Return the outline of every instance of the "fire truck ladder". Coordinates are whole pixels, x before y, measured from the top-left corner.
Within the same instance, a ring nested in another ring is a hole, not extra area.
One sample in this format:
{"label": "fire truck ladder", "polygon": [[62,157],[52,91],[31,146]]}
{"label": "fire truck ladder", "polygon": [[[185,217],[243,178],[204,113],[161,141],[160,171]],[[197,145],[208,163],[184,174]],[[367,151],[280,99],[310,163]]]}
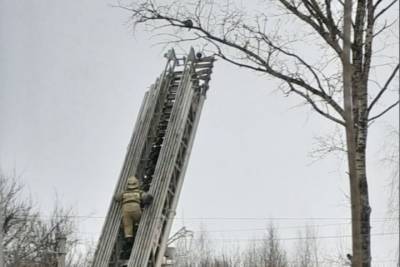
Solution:
{"label": "fire truck ladder", "polygon": [[134,175],[139,178],[143,190],[151,193],[154,197],[153,203],[144,210],[137,230],[133,246],[126,244],[123,234],[121,204],[112,199],[100,238],[98,242],[92,266],[97,267],[119,267],[123,266],[134,267],[157,267],[162,266],[166,259],[164,255],[173,221],[189,158],[201,112],[206,95],[214,61],[214,57],[206,57],[196,56],[192,48],[187,57],[177,58],[173,49],[166,54],[167,62],[165,69],[155,83],[145,94],[144,98],[127,152],[124,163],[114,194],[114,196],[124,191],[126,186],[128,177]]}

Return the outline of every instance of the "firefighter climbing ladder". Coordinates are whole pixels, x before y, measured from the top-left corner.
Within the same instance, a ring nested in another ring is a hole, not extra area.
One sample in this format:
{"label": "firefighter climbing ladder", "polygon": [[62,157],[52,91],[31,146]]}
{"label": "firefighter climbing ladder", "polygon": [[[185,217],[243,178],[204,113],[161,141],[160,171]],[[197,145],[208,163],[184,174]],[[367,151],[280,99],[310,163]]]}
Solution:
{"label": "firefighter climbing ladder", "polygon": [[165,260],[164,254],[167,246],[168,236],[170,232],[193,142],[208,87],[214,61],[214,57],[204,57],[196,56],[192,48],[187,57],[178,58],[172,49],[166,54],[167,64],[162,74],[145,94],[131,140],[127,150],[125,161],[114,193],[116,195],[124,191],[129,176],[134,175],[140,179],[143,189],[151,193],[154,197],[153,203],[143,211],[133,246],[128,253],[129,262],[124,264],[124,240],[121,225],[122,216],[121,207],[118,203],[112,200],[108,211],[100,238],[98,242],[92,267],[124,266],[133,267],[160,267]]}

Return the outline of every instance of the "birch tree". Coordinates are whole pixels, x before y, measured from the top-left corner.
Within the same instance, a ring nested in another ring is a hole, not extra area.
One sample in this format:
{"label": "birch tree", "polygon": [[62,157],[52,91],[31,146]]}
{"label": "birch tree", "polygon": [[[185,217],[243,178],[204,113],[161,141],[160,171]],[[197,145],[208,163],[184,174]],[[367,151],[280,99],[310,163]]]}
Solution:
{"label": "birch tree", "polygon": [[2,232],[3,226],[3,197],[1,193],[0,195],[0,266],[4,266],[4,256],[3,239],[3,230]]}
{"label": "birch tree", "polygon": [[[246,10],[246,6],[238,6],[230,1],[199,0],[195,1],[159,1],[148,0],[129,3],[119,3],[119,7],[126,9],[131,15],[134,26],[144,25],[147,29],[161,38],[160,43],[182,45],[188,43],[195,43],[206,51],[233,65],[262,74],[267,74],[281,82],[281,88],[286,95],[296,95],[306,103],[318,114],[342,128],[346,138],[346,148],[350,191],[352,226],[352,266],[371,266],[370,216],[371,212],[366,169],[366,154],[368,129],[372,122],[385,115],[399,104],[398,95],[389,103],[380,101],[389,93],[399,69],[398,59],[393,57],[382,63],[381,48],[376,41],[388,31],[397,20],[391,21],[389,15],[398,0],[288,0],[266,1],[260,3],[256,11]],[[384,75],[371,76],[371,68],[377,73],[378,64],[382,66]],[[312,54],[304,52],[312,50]],[[294,31],[292,25],[297,25]]]}

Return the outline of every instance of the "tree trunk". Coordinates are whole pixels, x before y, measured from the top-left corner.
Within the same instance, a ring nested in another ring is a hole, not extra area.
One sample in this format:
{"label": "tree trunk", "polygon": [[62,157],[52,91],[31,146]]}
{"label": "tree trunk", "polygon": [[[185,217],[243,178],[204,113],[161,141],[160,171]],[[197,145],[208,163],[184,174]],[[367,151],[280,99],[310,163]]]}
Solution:
{"label": "tree trunk", "polygon": [[353,125],[347,124],[346,129],[349,169],[350,187],[351,201],[353,250],[352,267],[371,267],[370,234],[370,212],[368,188],[366,172],[366,151],[367,131],[368,127],[367,122],[367,86],[360,81],[353,78],[359,76],[353,68],[353,77],[352,90],[357,92],[357,99],[353,100],[355,107],[351,110],[358,113],[353,115]]}
{"label": "tree trunk", "polygon": [[[366,158],[367,118],[367,84],[362,78],[362,61],[357,54],[353,54],[353,58],[354,62],[351,62],[351,50],[352,0],[345,0],[344,6],[343,45],[343,51],[341,57],[343,70],[344,116],[345,114],[346,128],[347,153],[350,184],[352,227],[352,267],[370,267],[371,263],[370,250],[370,211],[368,195],[368,190],[366,174]],[[361,42],[356,38],[360,37],[357,33],[355,39],[356,43]]]}
{"label": "tree trunk", "polygon": [[3,238],[3,202],[3,198],[0,191],[0,267],[4,266],[4,259]]}
{"label": "tree trunk", "polygon": [[358,182],[357,186],[360,200],[356,203],[360,204],[359,210],[360,214],[360,221],[361,255],[362,266],[367,267],[371,266],[370,229],[370,217],[371,209],[369,203],[369,197],[366,170],[366,150],[367,144],[368,122],[368,116],[367,112],[368,108],[368,88],[367,81],[362,81],[360,78],[360,82],[354,82],[358,86],[357,107],[358,115],[357,128],[355,158],[357,180]]}
{"label": "tree trunk", "polygon": [[352,254],[353,252],[352,263],[352,267],[361,267],[361,254],[360,223],[360,209],[358,185],[358,178],[356,174],[355,153],[356,143],[354,121],[353,96],[352,89],[353,68],[351,62],[351,47],[352,7],[352,0],[344,0],[344,10],[343,15],[344,19],[343,26],[343,50],[341,55],[341,59],[343,68],[343,90],[344,110],[345,122],[347,155],[348,161],[348,167],[350,182],[351,211],[352,223]]}
{"label": "tree trunk", "polygon": [[360,134],[357,146],[356,153],[356,169],[358,185],[357,184],[359,195],[359,201],[356,202],[360,204],[360,206],[357,210],[360,214],[360,229],[359,229],[361,241],[361,255],[362,267],[367,267],[371,266],[370,233],[370,217],[371,209],[369,203],[368,187],[366,173],[366,129],[365,134],[363,133]]}
{"label": "tree trunk", "polygon": [[352,131],[347,129],[347,125],[346,130],[348,154],[349,177],[350,183],[350,197],[351,205],[352,239],[352,267],[361,267],[361,246],[361,208],[361,202],[359,186],[359,178],[356,171],[355,164],[355,154],[353,149],[351,149],[355,147],[355,140],[353,137]]}
{"label": "tree trunk", "polygon": [[[353,112],[357,110],[358,114],[348,115],[347,122],[352,122],[346,124],[346,132],[350,186],[352,222],[352,254],[353,252],[352,263],[352,267],[371,267],[370,234],[370,215],[371,209],[369,203],[369,198],[366,171],[366,159],[367,123],[367,87],[360,82],[353,82],[352,86],[352,90],[357,90],[357,100],[352,102],[358,107],[352,109]],[[353,70],[353,74],[356,76],[356,71]],[[355,116],[357,121],[352,120]]]}
{"label": "tree trunk", "polygon": [[371,209],[369,203],[369,198],[366,171],[366,136],[367,132],[365,128],[358,131],[358,139],[355,143],[356,147],[354,157],[353,159],[348,158],[350,165],[352,161],[355,164],[354,169],[354,173],[349,172],[350,176],[351,209],[352,213],[352,236],[353,240],[352,253],[353,253],[352,262],[353,267],[371,267],[370,230],[370,217]]}

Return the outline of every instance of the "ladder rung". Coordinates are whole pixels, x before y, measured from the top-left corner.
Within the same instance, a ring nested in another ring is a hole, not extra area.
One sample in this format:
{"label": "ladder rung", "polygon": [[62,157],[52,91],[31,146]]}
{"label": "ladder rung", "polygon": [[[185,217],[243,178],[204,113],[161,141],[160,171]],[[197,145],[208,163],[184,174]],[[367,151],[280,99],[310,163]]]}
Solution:
{"label": "ladder rung", "polygon": [[210,80],[210,76],[208,75],[204,76],[201,76],[197,78],[201,80],[202,80],[206,82],[208,82]]}
{"label": "ladder rung", "polygon": [[215,61],[215,58],[212,56],[207,56],[209,57],[204,57],[197,60],[197,62],[211,62]]}
{"label": "ladder rung", "polygon": [[187,147],[187,143],[183,141],[183,140],[182,138],[181,145],[184,146],[186,149]]}
{"label": "ladder rung", "polygon": [[196,74],[201,76],[202,75],[208,75],[212,73],[212,70],[210,69],[202,69],[197,71],[196,70]]}
{"label": "ladder rung", "polygon": [[169,187],[168,192],[169,194],[173,196],[175,195],[175,191],[174,193]]}
{"label": "ladder rung", "polygon": [[195,67],[196,69],[201,68],[212,68],[213,66],[213,62],[200,62],[196,64]]}
{"label": "ladder rung", "polygon": [[181,171],[181,167],[176,164],[174,166],[180,173]]}

